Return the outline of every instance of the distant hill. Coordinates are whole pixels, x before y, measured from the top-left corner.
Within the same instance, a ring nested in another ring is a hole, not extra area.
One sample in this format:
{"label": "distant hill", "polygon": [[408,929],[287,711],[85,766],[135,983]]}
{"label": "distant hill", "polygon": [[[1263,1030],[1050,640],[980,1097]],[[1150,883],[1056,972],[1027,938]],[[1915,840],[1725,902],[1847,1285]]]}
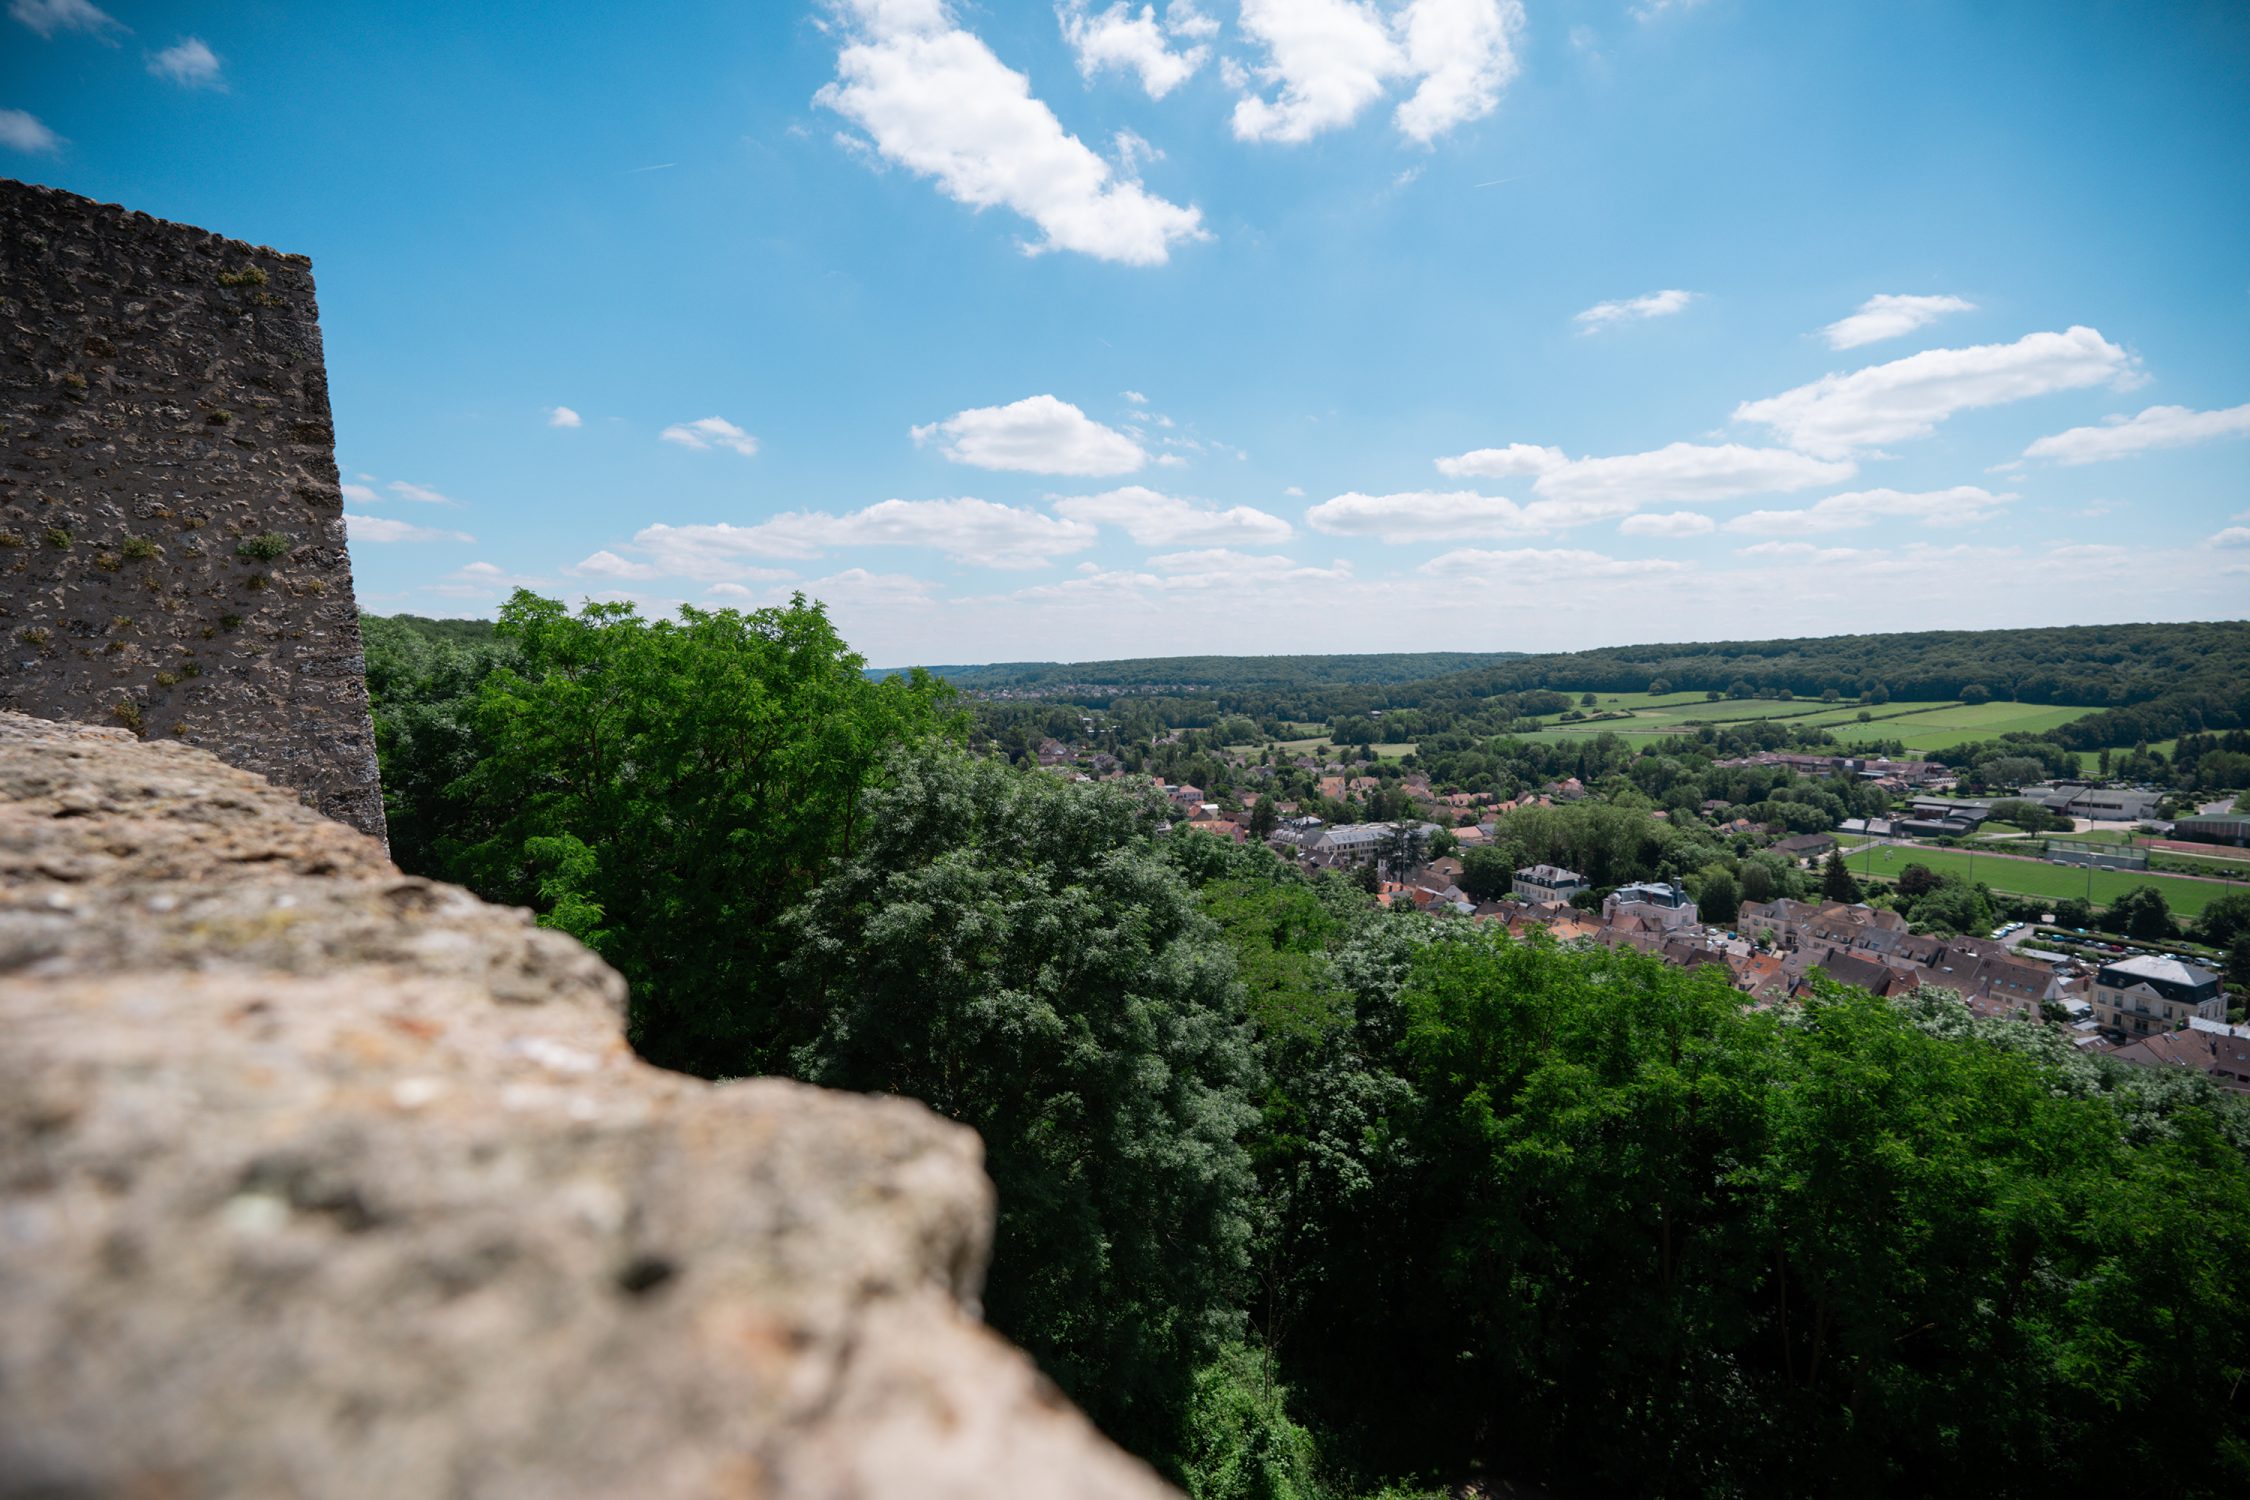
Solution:
{"label": "distant hill", "polygon": [[[1086,685],[1134,689],[1184,688],[1210,690],[1358,684],[1379,685],[1412,682],[1518,660],[1522,652],[1417,652],[1289,656],[1209,656],[1169,657],[1072,663],[1034,662],[929,667],[929,671],[963,689],[978,692],[1054,690]],[[905,668],[872,669],[871,676],[889,676]]]}

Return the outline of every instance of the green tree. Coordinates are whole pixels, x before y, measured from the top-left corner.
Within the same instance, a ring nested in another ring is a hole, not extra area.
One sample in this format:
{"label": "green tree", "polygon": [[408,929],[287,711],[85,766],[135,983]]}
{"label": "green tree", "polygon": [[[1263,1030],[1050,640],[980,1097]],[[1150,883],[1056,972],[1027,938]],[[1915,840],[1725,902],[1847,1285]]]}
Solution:
{"label": "green tree", "polygon": [[1895,883],[1898,895],[1911,901],[1939,888],[1943,882],[1941,877],[1929,867],[1918,862],[1910,862],[1900,872]]}
{"label": "green tree", "polygon": [[2153,886],[2141,885],[2130,889],[2115,900],[2101,916],[2101,925],[2106,931],[2139,939],[2168,940],[2175,935],[2173,921],[2161,890]]}
{"label": "green tree", "polygon": [[482,756],[454,786],[476,840],[459,848],[452,864],[485,896],[535,907],[547,922],[588,939],[630,982],[632,1043],[653,1062],[708,1076],[785,1070],[793,1033],[778,976],[788,949],[778,919],[836,859],[852,857],[869,829],[861,793],[878,782],[896,748],[959,735],[947,688],[921,673],[870,682],[817,605],[804,600],[747,614],[683,609],[678,620],[644,621],[629,604],[588,604],[578,612],[521,590],[503,608],[496,635],[514,652],[481,680],[474,715]]}
{"label": "green tree", "polygon": [[2219,897],[2209,904],[2192,928],[2195,941],[2217,948],[2227,948],[2238,936],[2250,932],[2250,893],[2237,892]]}
{"label": "green tree", "polygon": [[[784,923],[793,989],[810,1038],[796,1056],[798,1075],[832,1086],[905,1093],[981,1132],[1000,1202],[986,1312],[1114,1436],[1147,1455],[1175,1453],[1195,1374],[1239,1329],[1253,1180],[1242,1145],[1256,1076],[1233,961],[1178,873],[1153,846],[1159,809],[1117,787],[1073,785],[980,760],[937,754],[897,764],[889,782],[867,794],[859,844]],[[1191,855],[1224,862],[1238,851],[1205,839]]]}
{"label": "green tree", "polygon": [[1840,848],[1831,851],[1823,867],[1822,880],[1822,894],[1825,899],[1832,902],[1856,903],[1862,899],[1861,889],[1851,873]]}

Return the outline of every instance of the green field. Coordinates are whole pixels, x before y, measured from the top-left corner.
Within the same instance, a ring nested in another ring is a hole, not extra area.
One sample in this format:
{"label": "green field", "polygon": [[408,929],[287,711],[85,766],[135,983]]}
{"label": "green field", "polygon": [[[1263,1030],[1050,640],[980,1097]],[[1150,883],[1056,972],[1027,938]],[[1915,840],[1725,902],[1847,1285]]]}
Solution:
{"label": "green field", "polygon": [[1867,874],[1894,879],[1907,864],[1919,863],[1939,873],[1980,880],[1997,891],[2047,898],[2088,897],[2097,905],[2106,905],[2137,885],[2153,885],[2161,891],[2174,914],[2195,917],[2219,896],[2247,888],[2242,882],[2222,883],[2140,872],[2095,870],[2090,873],[2084,868],[1975,855],[1965,849],[1883,846],[1854,849],[1846,858],[1854,875]]}
{"label": "green field", "polygon": [[[1357,750],[1358,746],[1337,746],[1323,734],[1276,742],[1273,747],[1287,754],[1309,753],[1325,756],[1340,749]],[[1371,746],[1380,760],[1397,760],[1414,753],[1417,747],[1416,742],[1383,742]],[[1231,752],[1253,755],[1262,753],[1266,747],[1263,742],[1224,746]]]}
{"label": "green field", "polygon": [[1825,725],[1833,736],[1846,744],[1897,739],[1910,751],[1931,751],[2014,732],[2036,733],[2055,728],[2096,711],[2082,707],[1994,703],[1971,706],[1957,704],[1920,713],[1863,724],[1849,722]]}

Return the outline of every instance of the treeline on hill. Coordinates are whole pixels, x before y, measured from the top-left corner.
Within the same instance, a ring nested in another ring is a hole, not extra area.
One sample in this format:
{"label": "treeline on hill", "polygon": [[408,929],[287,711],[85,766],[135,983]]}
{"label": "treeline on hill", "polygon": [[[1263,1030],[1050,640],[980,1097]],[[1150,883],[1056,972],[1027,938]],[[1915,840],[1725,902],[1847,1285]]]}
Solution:
{"label": "treeline on hill", "polygon": [[[1223,714],[1328,722],[1382,711],[1418,710],[1432,727],[1447,729],[1497,696],[1535,692],[1640,692],[1659,684],[1667,691],[1817,698],[1825,692],[1871,701],[1951,700],[1977,688],[1997,699],[2105,710],[2049,733],[2069,750],[2127,747],[2202,731],[2250,727],[2250,622],[2221,622],[1928,632],[1740,642],[1647,645],[1476,661],[1457,670],[1411,679],[1394,676],[1400,657],[1250,658],[1256,668],[1229,672],[1229,658],[1159,658],[1137,662],[949,668],[942,675],[966,691],[1041,695],[1123,711],[1136,696],[1166,701],[1138,706],[1174,725],[1207,725]],[[1128,691],[1064,691],[1065,684],[1091,684]],[[1321,665],[1292,677],[1285,664],[1302,660]],[[1378,662],[1363,675],[1348,675],[1354,661]]]}
{"label": "treeline on hill", "polygon": [[[1001,1206],[987,1310],[1104,1428],[1206,1500],[1425,1496],[1484,1475],[1545,1483],[1564,1495],[2239,1494],[2250,1481],[2250,1118],[2204,1078],[2083,1058],[2046,1030],[1977,1019],[1943,997],[1899,1004],[1836,988],[1786,1012],[1748,1012],[1721,979],[1623,951],[1571,949],[1380,907],[1340,878],[1308,878],[1262,849],[1171,830],[1145,791],[1065,781],[963,751],[964,721],[940,682],[868,679],[815,604],[645,622],[623,606],[564,607],[518,593],[489,638],[370,617],[365,640],[395,849],[409,868],[529,905],[615,962],[632,983],[632,1040],[646,1056],[714,1077],[767,1071],[916,1096],[983,1133]],[[1590,812],[1512,827],[1533,848],[1644,858]]]}
{"label": "treeline on hill", "polygon": [[1068,685],[1097,685],[1130,689],[1191,685],[1198,688],[1230,690],[1252,687],[1288,691],[1324,685],[1408,683],[1516,659],[1522,652],[1413,652],[1291,656],[1191,656],[1074,663],[1015,663],[980,665],[929,666],[924,669],[966,690],[982,692],[1037,691]]}

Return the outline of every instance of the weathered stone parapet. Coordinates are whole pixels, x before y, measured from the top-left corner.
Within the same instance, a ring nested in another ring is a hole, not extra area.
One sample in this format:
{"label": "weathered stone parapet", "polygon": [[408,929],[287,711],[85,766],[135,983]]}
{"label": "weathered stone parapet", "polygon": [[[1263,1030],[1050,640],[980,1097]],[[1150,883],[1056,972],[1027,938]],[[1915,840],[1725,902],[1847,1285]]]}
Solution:
{"label": "weathered stone parapet", "polygon": [[298,791],[320,810],[381,838],[383,820],[315,292],[309,260],[48,189],[0,179],[0,707],[183,740]]}
{"label": "weathered stone parapet", "polygon": [[994,1209],[975,1134],[904,1100],[843,1095],[775,1079],[711,1085],[640,1064],[620,1039],[621,980],[580,945],[456,889],[402,876],[374,843],[188,746],[0,713],[0,1496],[449,1496],[544,1500],[621,1496],[1163,1496],[1164,1486],[1104,1440],[974,1314]]}

